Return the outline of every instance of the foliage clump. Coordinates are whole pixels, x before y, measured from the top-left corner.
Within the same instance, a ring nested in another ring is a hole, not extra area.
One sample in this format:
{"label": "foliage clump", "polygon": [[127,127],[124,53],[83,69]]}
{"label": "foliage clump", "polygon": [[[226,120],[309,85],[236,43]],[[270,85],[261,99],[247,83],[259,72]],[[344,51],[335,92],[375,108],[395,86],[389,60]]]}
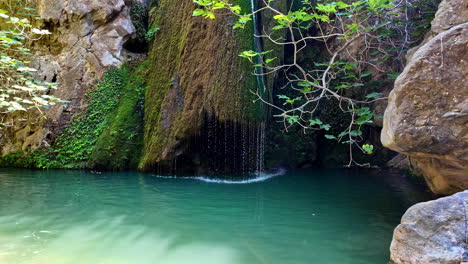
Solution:
{"label": "foliage clump", "polygon": [[[407,49],[419,39],[412,35],[409,24],[393,22],[407,19],[409,10],[413,10],[412,4],[402,1],[395,3],[389,0],[330,1],[324,0],[320,1],[302,0],[300,5],[286,11],[278,9],[274,4],[275,0],[263,1],[263,5],[255,10],[248,10],[235,3],[225,0],[196,0],[198,8],[193,11],[193,16],[201,16],[213,20],[221,9],[239,17],[232,29],[242,29],[259,14],[263,12],[274,13],[273,19],[275,23],[261,32],[257,37],[291,51],[290,59],[279,65],[272,63],[279,60],[267,51],[244,50],[239,56],[246,58],[257,67],[263,67],[263,75],[282,75],[287,83],[281,88],[289,91],[279,95],[273,100],[264,96],[259,90],[253,92],[259,100],[273,108],[274,116],[282,121],[285,131],[297,125],[306,133],[310,131],[324,131],[325,138],[349,146],[349,166],[361,165],[353,159],[353,148],[358,148],[364,155],[373,155],[375,148],[365,140],[364,130],[366,126],[373,125],[376,117],[371,105],[386,99],[381,90],[369,89],[368,85],[372,77],[386,72],[389,61],[396,58],[401,63]],[[348,120],[341,131],[335,131],[330,120],[322,120],[320,115],[324,102],[333,100],[339,109],[349,117],[344,120]],[[303,63],[299,59],[309,46],[315,46],[320,42],[325,48],[327,55],[324,60],[311,63]],[[289,37],[272,37],[279,30],[286,30]],[[386,76],[394,81],[398,73],[391,72]],[[427,21],[427,14],[417,19]]]}
{"label": "foliage clump", "polygon": [[77,114],[73,117],[69,124],[55,141],[51,148],[40,150],[36,153],[32,155],[35,160],[35,166],[39,168],[85,168],[88,160],[93,150],[98,138],[103,132],[107,126],[111,116],[118,104],[121,93],[121,88],[124,84],[124,80],[120,70],[116,69],[109,69],[102,80],[94,89],[87,92],[88,106],[85,112]]}
{"label": "foliage clump", "polygon": [[130,10],[130,14],[131,20],[136,30],[136,37],[141,41],[146,39],[147,30],[148,26],[148,14],[147,9],[142,3],[135,1],[133,1]]}

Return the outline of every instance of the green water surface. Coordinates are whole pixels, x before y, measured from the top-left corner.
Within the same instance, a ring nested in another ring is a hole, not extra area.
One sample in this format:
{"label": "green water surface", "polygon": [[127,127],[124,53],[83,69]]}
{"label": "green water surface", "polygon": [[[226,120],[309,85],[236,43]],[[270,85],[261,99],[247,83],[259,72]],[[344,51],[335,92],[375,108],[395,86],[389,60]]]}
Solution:
{"label": "green water surface", "polygon": [[388,250],[393,231],[405,210],[413,204],[429,198],[426,192],[408,182],[404,177],[383,172],[335,170],[303,170],[286,172],[276,177],[264,177],[257,181],[234,184],[230,181],[208,182],[202,178],[191,179],[160,178],[153,175],[131,172],[95,174],[79,171],[48,171],[0,170],[0,264],[215,264],[386,264],[389,258]]}

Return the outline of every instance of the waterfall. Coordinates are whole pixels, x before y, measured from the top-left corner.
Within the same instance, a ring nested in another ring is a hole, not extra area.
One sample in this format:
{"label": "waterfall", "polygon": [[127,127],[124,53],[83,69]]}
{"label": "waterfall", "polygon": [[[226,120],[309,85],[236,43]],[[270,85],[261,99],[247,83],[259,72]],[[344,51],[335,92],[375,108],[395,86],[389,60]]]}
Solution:
{"label": "waterfall", "polygon": [[[216,175],[222,177],[230,175],[228,174],[238,175],[245,180],[244,183],[261,181],[267,179],[272,176],[264,173],[264,160],[266,132],[266,125],[263,114],[260,118],[256,113],[252,119],[242,120],[226,120],[220,119],[211,111],[206,110],[203,114],[203,123],[199,133],[183,141],[177,142],[181,147],[186,146],[177,154],[179,154],[170,165],[174,175],[177,175],[179,171],[184,173],[183,168],[180,164],[188,164],[188,168],[196,168],[198,175]],[[255,67],[255,87],[249,87],[249,90],[258,90],[259,94],[267,94],[267,89],[265,83],[263,67]],[[254,35],[261,35],[260,25],[261,21],[258,15],[254,14],[252,18],[253,21]],[[253,36],[253,49],[257,52],[262,52],[262,45],[261,38]],[[257,8],[258,0],[250,0],[251,7],[253,13]],[[262,108],[264,113],[266,108],[261,102],[257,102],[258,106]],[[261,64],[261,58],[255,57],[255,64]]]}
{"label": "waterfall", "polygon": [[265,134],[266,129],[264,120],[258,125],[257,126],[257,134],[256,138],[257,140],[256,144],[257,148],[256,153],[257,157],[256,158],[256,172],[257,176],[261,177],[263,175],[264,167],[264,163],[265,143]]}
{"label": "waterfall", "polygon": [[[264,168],[265,139],[266,130],[266,126],[264,120],[255,125],[257,130],[255,143],[256,147],[256,174],[261,178]],[[259,26],[259,18],[255,12],[257,9],[258,0],[250,0],[251,6],[251,10],[253,14],[252,20],[254,32],[253,41],[254,50],[259,53],[263,52],[261,40],[260,36],[262,33]],[[267,93],[267,89],[265,83],[264,74],[264,70],[262,66],[258,67],[255,67],[256,81],[257,89],[262,96]],[[260,58],[256,56],[255,64],[261,64],[262,62]]]}
{"label": "waterfall", "polygon": [[[259,53],[263,52],[261,41],[261,37],[255,37],[262,34],[258,24],[258,17],[256,13],[255,12],[257,9],[257,0],[250,0],[251,6],[251,10],[253,14],[252,19],[254,32],[253,41],[254,51]],[[257,85],[257,89],[262,93],[266,93],[266,88],[264,78],[264,71],[263,67],[255,67],[254,71],[256,75]],[[256,57],[255,60],[255,64],[260,64],[261,62],[260,58]]]}

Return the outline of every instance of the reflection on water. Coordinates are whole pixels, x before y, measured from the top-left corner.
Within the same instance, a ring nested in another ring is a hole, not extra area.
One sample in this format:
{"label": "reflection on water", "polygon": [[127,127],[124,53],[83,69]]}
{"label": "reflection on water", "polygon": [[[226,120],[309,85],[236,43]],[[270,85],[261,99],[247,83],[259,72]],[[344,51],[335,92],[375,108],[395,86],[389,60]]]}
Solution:
{"label": "reflection on water", "polygon": [[[82,225],[77,225],[61,231],[48,230],[15,232],[8,234],[2,234],[0,241],[1,263],[52,264],[94,263],[107,264],[152,263],[161,263],[170,264],[189,263],[200,264],[239,263],[237,252],[231,248],[218,245],[198,242],[177,243],[175,237],[165,236],[158,232],[149,230],[142,226],[125,225],[122,218],[111,219],[96,221],[90,224]],[[6,225],[4,221],[9,219],[2,219],[2,228],[6,227],[11,230],[17,229],[15,227]],[[24,222],[23,225],[35,224]],[[32,223],[35,219],[30,219]]]}
{"label": "reflection on water", "polygon": [[254,181],[249,184],[223,184],[232,182],[192,179],[168,179],[129,172],[95,175],[84,172],[62,171],[44,171],[0,170],[0,264],[145,264],[149,263],[168,264],[308,264],[312,263],[323,264],[369,264],[386,263],[392,231],[405,209],[414,203],[428,198],[426,194],[400,177],[369,173],[337,170],[301,171],[264,175],[264,181]]}

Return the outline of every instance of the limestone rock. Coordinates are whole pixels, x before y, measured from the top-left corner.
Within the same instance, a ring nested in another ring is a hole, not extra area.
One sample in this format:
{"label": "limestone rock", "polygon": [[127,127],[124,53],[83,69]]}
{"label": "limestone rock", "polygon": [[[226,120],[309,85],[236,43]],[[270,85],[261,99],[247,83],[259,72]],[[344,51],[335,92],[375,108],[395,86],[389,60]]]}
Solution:
{"label": "limestone rock", "polygon": [[401,170],[408,170],[410,167],[411,166],[409,160],[407,156],[402,154],[399,154],[397,155],[389,161],[387,162],[386,166],[390,168],[393,168]]}
{"label": "limestone rock", "polygon": [[[40,42],[34,48],[38,62],[35,63],[42,68],[49,67],[49,64],[58,64],[60,67],[54,67],[59,85],[56,95],[62,99],[71,101],[66,110],[58,107],[49,113],[53,121],[60,118],[63,110],[74,112],[74,108],[83,109],[82,101],[87,88],[103,75],[106,68],[121,65],[125,60],[123,45],[131,37],[135,30],[130,18],[128,5],[122,0],[108,0],[104,1],[90,0],[83,1],[41,0],[37,3],[39,12],[42,19],[43,27],[48,28],[53,34]],[[57,52],[51,52],[49,46],[56,47]]]}
{"label": "limestone rock", "polygon": [[[421,169],[429,186],[433,192],[441,194],[451,194],[468,188],[468,85],[468,26],[466,12],[466,2],[455,0],[444,0],[441,4],[433,23],[432,38],[428,38],[414,53],[410,58],[405,69],[396,81],[394,89],[390,94],[388,105],[384,118],[384,126],[381,137],[382,143],[388,148],[410,156],[411,160]],[[444,18],[447,14],[452,14],[448,20]],[[452,25],[456,22],[464,22],[458,25]]]}
{"label": "limestone rock", "polygon": [[431,28],[432,33],[438,34],[455,26],[467,22],[468,16],[468,2],[465,0],[452,0],[448,1],[446,0],[440,5],[436,16],[432,22],[432,30]]}
{"label": "limestone rock", "polygon": [[468,261],[467,227],[468,215],[468,191],[464,191],[451,196],[432,201],[417,204],[409,209],[403,217],[400,225],[395,229],[393,239],[391,246],[391,259],[396,264],[459,264]]}
{"label": "limestone rock", "polygon": [[[131,21],[129,10],[132,1],[116,0],[82,0],[78,1],[58,0],[37,0],[38,13],[44,19],[39,22],[39,27],[49,30],[52,34],[33,44],[34,60],[32,64],[38,71],[38,79],[58,83],[58,88],[53,94],[61,99],[69,101],[66,105],[58,105],[46,112],[48,123],[41,121],[32,128],[31,123],[38,120],[31,120],[26,117],[15,123],[0,139],[0,153],[4,155],[26,149],[26,147],[36,148],[42,145],[45,137],[50,134],[49,129],[54,134],[58,134],[74,113],[82,111],[86,106],[84,100],[87,89],[95,84],[102,76],[107,68],[119,66],[126,61],[128,57],[124,48],[125,43],[135,35],[135,29]],[[24,137],[20,134],[28,125],[31,129],[29,137]]]}

